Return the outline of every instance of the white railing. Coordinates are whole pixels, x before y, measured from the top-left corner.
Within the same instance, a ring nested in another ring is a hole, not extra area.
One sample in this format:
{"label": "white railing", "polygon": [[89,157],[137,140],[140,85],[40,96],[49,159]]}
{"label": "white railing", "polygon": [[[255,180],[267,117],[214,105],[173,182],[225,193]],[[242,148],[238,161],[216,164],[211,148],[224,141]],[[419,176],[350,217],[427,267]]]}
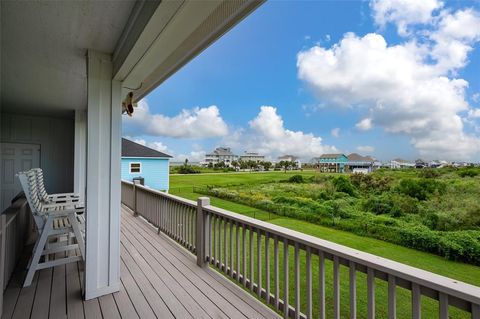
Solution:
{"label": "white railing", "polygon": [[[465,318],[480,319],[480,288],[426,271],[340,245],[295,231],[211,206],[207,197],[199,198],[198,203],[122,181],[122,200],[131,208],[176,241],[186,247],[197,256],[197,264],[203,267],[209,265],[234,280],[288,318],[325,318],[327,313],[336,318],[346,317],[341,311],[347,310],[350,318],[365,317],[370,318],[381,317],[396,318],[398,299],[412,314],[397,314],[403,317],[420,318],[426,307],[430,316],[433,308],[441,319],[454,318]],[[357,307],[362,301],[367,311],[361,314]],[[364,280],[366,284],[365,292],[361,290],[357,283]],[[348,307],[342,307],[341,302],[348,301]],[[384,290],[385,294],[380,295],[377,290]],[[385,312],[378,316],[379,308]],[[346,293],[342,291],[341,279]],[[332,292],[327,297],[327,290]]]}

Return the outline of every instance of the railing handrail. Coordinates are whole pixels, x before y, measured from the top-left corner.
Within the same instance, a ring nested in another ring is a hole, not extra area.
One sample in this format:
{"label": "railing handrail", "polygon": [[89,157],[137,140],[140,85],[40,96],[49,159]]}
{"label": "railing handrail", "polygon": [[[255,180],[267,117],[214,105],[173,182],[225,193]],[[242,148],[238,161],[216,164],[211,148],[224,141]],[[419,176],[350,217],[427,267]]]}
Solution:
{"label": "railing handrail", "polygon": [[160,191],[144,186],[140,184],[135,184],[131,182],[123,180],[122,179],[122,183],[128,184],[133,186],[144,191],[150,192],[157,195],[170,199],[192,207],[197,207],[197,203],[194,201],[190,200],[177,196],[164,192]]}
{"label": "railing handrail", "polygon": [[370,268],[395,275],[395,276],[418,284],[468,301],[476,304],[480,304],[480,287],[475,286],[470,284],[414,267],[345,246],[280,226],[269,223],[236,213],[220,208],[209,205],[204,207],[206,211],[261,230],[296,243],[305,245],[311,248],[320,250]]}

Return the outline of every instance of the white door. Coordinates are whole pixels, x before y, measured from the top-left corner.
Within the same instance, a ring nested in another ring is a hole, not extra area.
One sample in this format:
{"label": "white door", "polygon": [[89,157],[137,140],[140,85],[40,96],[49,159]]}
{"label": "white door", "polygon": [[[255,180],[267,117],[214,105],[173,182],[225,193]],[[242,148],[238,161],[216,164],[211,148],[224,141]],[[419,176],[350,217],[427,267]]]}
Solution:
{"label": "white door", "polygon": [[40,163],[40,145],[36,144],[3,143],[2,143],[0,143],[1,157],[1,183],[0,206],[0,212],[7,208],[10,204],[10,202],[22,189],[19,181],[15,174],[21,171],[27,170],[35,167],[39,167]]}

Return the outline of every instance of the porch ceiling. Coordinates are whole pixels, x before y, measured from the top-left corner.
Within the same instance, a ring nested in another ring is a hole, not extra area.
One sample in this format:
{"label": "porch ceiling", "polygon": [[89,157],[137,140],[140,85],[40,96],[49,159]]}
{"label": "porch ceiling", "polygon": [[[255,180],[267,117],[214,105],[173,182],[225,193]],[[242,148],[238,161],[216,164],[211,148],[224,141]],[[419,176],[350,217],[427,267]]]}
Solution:
{"label": "porch ceiling", "polygon": [[1,1],[1,69],[2,108],[7,111],[24,112],[56,112],[64,110],[86,109],[87,101],[86,61],[85,56],[87,48],[107,53],[112,53],[136,1],[64,1],[60,2],[38,1]]}

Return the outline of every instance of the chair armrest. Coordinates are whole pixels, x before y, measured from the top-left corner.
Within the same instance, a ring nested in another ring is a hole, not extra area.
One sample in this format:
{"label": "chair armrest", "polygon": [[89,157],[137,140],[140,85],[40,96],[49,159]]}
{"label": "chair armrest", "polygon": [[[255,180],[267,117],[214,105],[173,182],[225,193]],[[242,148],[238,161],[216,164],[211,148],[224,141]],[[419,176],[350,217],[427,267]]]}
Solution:
{"label": "chair armrest", "polygon": [[47,211],[43,213],[47,216],[52,216],[56,217],[67,216],[73,213],[78,214],[83,214],[84,212],[84,208],[71,208],[73,209],[68,209],[52,211]]}

